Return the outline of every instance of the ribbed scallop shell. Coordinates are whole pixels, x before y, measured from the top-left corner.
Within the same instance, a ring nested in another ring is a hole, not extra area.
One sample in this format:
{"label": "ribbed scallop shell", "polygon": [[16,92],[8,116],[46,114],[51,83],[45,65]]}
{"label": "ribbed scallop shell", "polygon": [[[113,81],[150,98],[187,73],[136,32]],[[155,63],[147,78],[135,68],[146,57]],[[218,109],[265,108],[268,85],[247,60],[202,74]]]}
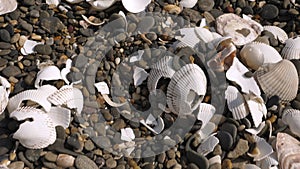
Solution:
{"label": "ribbed scallop shell", "polygon": [[59,69],[57,68],[59,67],[53,66],[48,66],[42,69],[38,72],[37,77],[35,81],[35,87],[38,88],[41,86],[40,83],[41,82],[45,80],[49,81],[52,80],[57,80],[62,79],[61,73]]}
{"label": "ribbed scallop shell", "polygon": [[230,111],[232,112],[233,118],[237,120],[245,118],[249,113],[249,112],[246,107],[247,106],[244,99],[243,95],[239,92],[237,88],[233,86],[228,86],[226,91],[225,92],[225,99],[227,100],[227,104]]}
{"label": "ribbed scallop shell", "polygon": [[300,143],[298,140],[291,136],[285,133],[279,133],[277,134],[277,138],[276,145],[277,155],[279,162],[280,169],[298,169],[300,165]]}
{"label": "ribbed scallop shell", "polygon": [[216,109],[213,105],[205,103],[201,103],[199,108],[199,112],[197,116],[198,117],[196,118],[202,122],[202,124],[201,128],[203,128],[209,121],[213,116],[216,111]]}
{"label": "ribbed scallop shell", "polygon": [[285,43],[285,42],[288,38],[288,36],[284,30],[276,26],[266,26],[262,27],[265,28],[263,29],[273,34],[275,38],[277,38],[281,43]]}
{"label": "ribbed scallop shell", "polygon": [[254,74],[255,77],[258,82],[258,83],[266,95],[269,97],[276,95],[280,97],[281,101],[286,102],[288,102],[292,100],[296,97],[298,89],[298,85],[299,83],[297,70],[291,61],[285,59],[277,63],[274,63],[266,64],[260,67]]}
{"label": "ribbed scallop shell", "polygon": [[282,119],[284,123],[288,125],[293,134],[298,135],[296,136],[300,137],[300,111],[296,109],[285,109],[283,112]]}
{"label": "ribbed scallop shell", "polygon": [[68,127],[71,121],[71,111],[68,109],[60,107],[51,107],[50,112],[47,113],[48,116],[52,121],[55,126],[62,126],[65,130]]}
{"label": "ribbed scallop shell", "polygon": [[167,89],[167,103],[171,111],[176,114],[183,113],[191,113],[198,107],[202,100],[206,92],[207,83],[205,74],[204,73],[200,67],[195,64],[188,64],[184,66],[173,75]]}
{"label": "ribbed scallop shell", "polygon": [[157,84],[160,78],[164,77],[166,78],[170,78],[174,75],[175,71],[173,68],[172,63],[173,65],[173,57],[169,56],[166,56],[162,58],[157,62],[153,65],[151,66],[151,70],[149,74],[147,83],[148,89],[150,92],[156,89]]}
{"label": "ribbed scallop shell", "polygon": [[245,45],[240,52],[240,56],[242,61],[249,67],[252,69],[256,70],[261,66],[266,63],[276,63],[282,60],[282,58],[280,54],[278,53],[276,49],[271,46],[268,45],[263,43],[253,42],[249,44],[247,44]]}
{"label": "ribbed scallop shell", "polygon": [[9,101],[8,97],[9,97],[11,85],[10,84],[4,77],[0,76],[0,85],[1,83],[0,90],[0,113],[1,115],[4,111]]}
{"label": "ribbed scallop shell", "polygon": [[281,53],[282,57],[289,60],[294,59],[300,59],[300,37],[298,37],[293,39],[291,38],[287,40],[286,41],[285,47],[283,48]]}

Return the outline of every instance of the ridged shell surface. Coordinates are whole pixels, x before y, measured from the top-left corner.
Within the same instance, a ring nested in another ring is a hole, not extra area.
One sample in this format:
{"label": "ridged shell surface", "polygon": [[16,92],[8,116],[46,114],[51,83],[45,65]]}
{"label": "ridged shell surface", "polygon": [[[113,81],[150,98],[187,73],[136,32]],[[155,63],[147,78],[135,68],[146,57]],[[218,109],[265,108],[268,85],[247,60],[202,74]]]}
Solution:
{"label": "ridged shell surface", "polygon": [[285,59],[277,63],[274,63],[266,64],[260,67],[254,74],[255,77],[258,82],[258,83],[266,95],[269,97],[276,95],[279,96],[282,102],[288,102],[292,100],[296,97],[298,89],[298,85],[299,83],[297,70],[291,61]]}
{"label": "ridged shell surface", "polygon": [[283,49],[282,50],[281,54],[283,58],[290,60],[293,59],[300,59],[300,37],[296,37],[298,38],[291,38],[287,40],[286,39],[286,43]]}
{"label": "ridged shell surface", "polygon": [[284,123],[288,125],[293,134],[298,135],[296,136],[300,137],[300,111],[296,109],[285,109],[283,112],[282,119]]}
{"label": "ridged shell surface", "polygon": [[196,118],[202,122],[202,124],[201,128],[203,128],[209,121],[213,116],[216,111],[216,109],[213,105],[205,103],[201,103],[199,108],[199,112],[197,116],[198,117]]}
{"label": "ridged shell surface", "polygon": [[273,34],[275,38],[277,38],[281,43],[285,43],[285,42],[288,38],[288,36],[284,30],[279,27],[275,26],[266,26],[262,27],[265,28],[263,29]]}

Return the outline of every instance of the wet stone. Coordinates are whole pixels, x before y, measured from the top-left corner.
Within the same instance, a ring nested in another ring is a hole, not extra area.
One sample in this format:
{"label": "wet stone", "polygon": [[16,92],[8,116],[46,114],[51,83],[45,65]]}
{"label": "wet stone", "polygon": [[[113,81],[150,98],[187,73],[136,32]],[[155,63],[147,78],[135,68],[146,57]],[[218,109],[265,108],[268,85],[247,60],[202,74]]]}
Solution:
{"label": "wet stone", "polygon": [[23,169],[25,164],[23,163],[25,162],[20,161],[17,161],[13,162],[9,165],[8,166],[9,169]]}
{"label": "wet stone", "polygon": [[0,41],[6,42],[10,42],[11,38],[10,33],[5,29],[0,29]]}
{"label": "wet stone", "polygon": [[30,33],[33,32],[33,26],[30,24],[24,21],[21,21],[20,24],[21,27],[25,30]]}
{"label": "wet stone", "polygon": [[150,16],[145,16],[147,17],[143,17],[141,21],[138,23],[137,30],[141,32],[142,33],[148,32],[150,31],[150,27],[151,28],[154,26],[155,22],[154,18]]}
{"label": "wet stone", "polygon": [[0,67],[2,67],[6,65],[7,65],[8,62],[7,59],[0,58]]}
{"label": "wet stone", "polygon": [[219,139],[220,143],[220,144],[222,148],[223,149],[227,151],[230,150],[234,142],[233,141],[232,135],[229,133],[225,131],[219,131],[216,136]]}
{"label": "wet stone", "polygon": [[111,145],[110,139],[105,136],[96,136],[98,137],[93,137],[92,140],[97,146],[97,147],[102,148],[109,148]]}
{"label": "wet stone", "polygon": [[50,55],[52,53],[52,49],[51,46],[47,45],[43,45],[39,44],[40,45],[36,45],[34,49],[38,54],[46,55]]}
{"label": "wet stone", "polygon": [[64,28],[64,24],[61,22],[59,18],[55,17],[48,17],[50,18],[45,18],[41,20],[41,25],[48,33],[52,34],[57,33],[57,32],[62,30]]}
{"label": "wet stone", "polygon": [[190,163],[187,167],[187,169],[199,169],[199,168],[196,164],[192,163]]}
{"label": "wet stone", "polygon": [[16,76],[22,73],[21,72],[21,71],[19,67],[15,66],[9,66],[5,68],[4,68],[2,72],[3,75],[8,78],[8,77],[12,76]]}
{"label": "wet stone", "polygon": [[11,44],[9,43],[4,42],[0,42],[0,49],[10,49],[11,48]]}
{"label": "wet stone", "polygon": [[232,135],[232,138],[236,138],[237,134],[237,129],[236,125],[235,125],[231,123],[225,123],[221,126],[221,130],[226,131]]}
{"label": "wet stone", "polygon": [[23,3],[23,4],[27,6],[31,6],[35,4],[35,0],[24,0]]}
{"label": "wet stone", "polygon": [[1,139],[0,140],[0,156],[1,156],[9,152],[13,147],[12,140],[11,140],[7,138],[3,138]]}
{"label": "wet stone", "polygon": [[208,0],[200,0],[198,1],[198,5],[200,9],[200,10],[205,11],[209,11],[213,9],[211,8],[213,8],[215,4],[214,1]]}
{"label": "wet stone", "polygon": [[262,18],[268,20],[276,18],[278,16],[279,12],[278,8],[275,5],[271,4],[267,4],[262,7],[262,12],[260,14]]}
{"label": "wet stone", "polygon": [[32,150],[33,149],[29,149],[25,151],[25,156],[30,162],[34,162],[38,160],[39,159],[41,155],[42,149]]}
{"label": "wet stone", "polygon": [[227,156],[228,158],[232,158],[234,159],[239,157],[240,156],[244,154],[249,150],[248,141],[243,139],[239,139],[239,140],[236,146],[233,151],[230,151]]}
{"label": "wet stone", "polygon": [[58,155],[53,153],[54,152],[47,152],[45,156],[45,158],[47,161],[54,162],[56,161]]}
{"label": "wet stone", "polygon": [[120,131],[121,129],[126,127],[126,124],[123,119],[117,119],[113,125],[112,126],[115,130]]}
{"label": "wet stone", "polygon": [[89,158],[83,155],[79,155],[76,159],[75,162],[75,166],[79,169],[98,169],[98,168],[94,161],[93,161]]}
{"label": "wet stone", "polygon": [[91,140],[87,140],[84,144],[84,148],[88,151],[90,151],[94,149],[95,148],[94,144]]}
{"label": "wet stone", "polygon": [[106,160],[106,166],[109,168],[115,168],[117,165],[116,159],[115,161],[113,158],[110,158]]}

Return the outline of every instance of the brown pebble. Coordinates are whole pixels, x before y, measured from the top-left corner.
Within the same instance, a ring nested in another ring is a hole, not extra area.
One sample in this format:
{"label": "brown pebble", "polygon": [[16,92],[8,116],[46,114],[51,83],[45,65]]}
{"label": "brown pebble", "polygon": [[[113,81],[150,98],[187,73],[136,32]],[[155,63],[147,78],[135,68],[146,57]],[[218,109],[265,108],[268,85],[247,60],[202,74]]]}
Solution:
{"label": "brown pebble", "polygon": [[232,164],[231,160],[227,159],[225,159],[222,164],[222,169],[232,169]]}

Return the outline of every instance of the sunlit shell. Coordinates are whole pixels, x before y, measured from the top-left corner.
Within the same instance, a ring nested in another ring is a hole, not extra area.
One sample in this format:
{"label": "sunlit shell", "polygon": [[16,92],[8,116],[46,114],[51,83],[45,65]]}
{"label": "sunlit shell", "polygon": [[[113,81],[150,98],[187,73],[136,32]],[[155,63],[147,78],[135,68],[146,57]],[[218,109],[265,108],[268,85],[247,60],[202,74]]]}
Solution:
{"label": "sunlit shell", "polygon": [[279,133],[277,134],[277,138],[276,145],[277,155],[279,162],[280,169],[298,169],[300,164],[300,143],[298,140],[291,136],[285,133]]}
{"label": "sunlit shell", "polygon": [[291,61],[285,59],[277,63],[273,63],[265,64],[258,69],[254,74],[255,77],[259,85],[267,96],[270,97],[276,95],[280,97],[281,101],[286,102],[288,102],[292,100],[296,97],[298,89],[299,80],[298,79],[298,74],[296,69],[294,65]]}
{"label": "sunlit shell", "polygon": [[153,65],[151,66],[151,70],[149,75],[147,83],[148,89],[150,92],[156,89],[157,84],[160,78],[164,77],[165,78],[170,78],[174,75],[175,71],[173,67],[173,57],[169,56],[165,56]]}
{"label": "sunlit shell", "polygon": [[296,109],[285,109],[283,112],[282,119],[284,123],[288,125],[293,134],[294,134],[300,137],[300,111]]}
{"label": "sunlit shell", "polygon": [[262,131],[266,125],[266,124],[267,123],[263,122],[261,123],[260,123],[258,127],[254,128],[245,129],[245,131],[246,131],[254,135],[256,135]]}
{"label": "sunlit shell", "polygon": [[82,92],[78,89],[71,86],[64,86],[52,94],[47,97],[48,101],[49,101],[53,104],[58,106],[65,105],[69,108],[74,109],[76,109],[76,112],[80,114],[82,110],[83,106],[83,97]]}
{"label": "sunlit shell", "polygon": [[220,155],[217,155],[209,159],[209,166],[210,166],[214,164],[221,164],[222,160]]}
{"label": "sunlit shell", "polygon": [[252,20],[246,19],[244,19],[235,14],[229,13],[219,16],[216,20],[216,25],[218,33],[219,33],[224,36],[229,36],[233,38],[232,40],[234,44],[240,46],[248,43],[251,42],[256,39],[259,34],[263,31],[263,27],[258,23]]}
{"label": "sunlit shell", "polygon": [[58,67],[54,66],[48,66],[42,69],[38,72],[37,77],[35,81],[35,87],[38,88],[40,87],[42,82],[45,80],[45,81],[56,80],[62,79],[60,69],[59,71]]}
{"label": "sunlit shell", "polygon": [[244,63],[250,68],[256,70],[261,66],[266,63],[276,63],[282,60],[282,59],[281,55],[277,52],[277,50],[271,46],[268,45],[263,43],[254,42],[245,45],[240,52],[240,56],[243,63]]}
{"label": "sunlit shell", "polygon": [[46,4],[51,5],[53,5],[58,6],[60,2],[60,0],[46,0]]}
{"label": "sunlit shell", "polygon": [[96,23],[92,21],[91,22],[91,18],[96,18],[92,16],[90,17],[89,18],[84,15],[81,15],[82,17],[88,24],[96,26],[99,26],[105,23],[105,21],[97,23]]}
{"label": "sunlit shell", "polygon": [[86,0],[86,2],[88,2],[91,6],[95,8],[95,9],[102,10],[106,9],[113,5],[116,1],[117,0]]}
{"label": "sunlit shell", "polygon": [[255,156],[254,157],[254,161],[260,161],[265,158],[267,157],[274,152],[272,146],[263,138],[259,137],[255,135],[253,136],[256,142],[256,145],[260,153]]}
{"label": "sunlit shell", "polygon": [[72,4],[79,3],[85,0],[65,0],[68,2]]}
{"label": "sunlit shell", "polygon": [[135,67],[134,69],[133,78],[135,87],[136,87],[142,84],[143,81],[146,80],[149,75],[144,69],[139,67]]}
{"label": "sunlit shell", "polygon": [[281,43],[285,43],[285,42],[288,38],[288,36],[284,30],[276,26],[266,26],[262,27],[265,28],[263,29],[273,34],[275,38],[277,38]]}
{"label": "sunlit shell", "polygon": [[135,139],[135,135],[133,130],[131,129],[133,128],[123,128],[125,129],[121,129],[121,140],[129,142],[130,141],[134,140]]}
{"label": "sunlit shell", "polygon": [[31,40],[29,40],[27,39],[24,44],[22,48],[20,50],[23,56],[24,55],[28,55],[34,53],[35,53],[34,49],[36,45],[43,44],[42,42],[38,42]]}
{"label": "sunlit shell", "polygon": [[246,164],[244,168],[247,169],[262,169],[256,165],[252,164]]}
{"label": "sunlit shell", "polygon": [[43,107],[46,112],[49,112],[51,108],[51,104],[47,99],[47,97],[51,95],[57,91],[56,87],[49,85],[44,85],[37,89],[28,90],[22,91],[24,92],[19,93],[11,98],[10,99],[7,108],[9,112],[11,112],[20,107],[22,102],[28,100],[32,101],[38,104]]}
{"label": "sunlit shell", "polygon": [[197,149],[197,152],[203,155],[204,156],[205,156],[214,150],[215,146],[219,143],[219,139],[216,137],[212,135],[210,136],[203,141]]}
{"label": "sunlit shell", "polygon": [[233,118],[237,120],[245,118],[249,113],[249,112],[246,107],[247,106],[244,99],[243,95],[239,92],[237,88],[233,86],[228,86],[226,91],[225,92],[225,99],[227,100],[227,104],[230,111],[232,112]]}
{"label": "sunlit shell", "polygon": [[68,127],[71,121],[71,111],[68,109],[60,107],[51,107],[50,111],[47,114],[48,116],[52,121],[55,126],[62,126],[65,130]]}
{"label": "sunlit shell", "polygon": [[264,116],[266,116],[267,112],[267,109],[263,100],[258,94],[258,96],[253,94],[244,94],[244,97],[247,104],[247,106],[250,112],[252,119],[254,123],[254,126],[257,127],[261,124],[263,115]]}
{"label": "sunlit shell", "polygon": [[183,113],[191,113],[198,107],[202,100],[206,92],[207,83],[205,74],[204,73],[200,67],[195,64],[188,64],[184,66],[173,75],[167,89],[167,103],[171,111],[176,114]]}
{"label": "sunlit shell", "polygon": [[[163,119],[160,117],[159,116],[156,120],[155,117],[151,114],[150,113],[146,120],[143,119],[139,122],[142,124],[146,127],[152,132],[155,134],[158,134],[162,132],[164,128],[165,125]],[[150,126],[155,126],[153,127]]]}
{"label": "sunlit shell", "polygon": [[197,116],[198,117],[196,118],[202,122],[202,124],[201,128],[203,128],[209,121],[213,116],[216,111],[216,109],[213,105],[205,103],[201,103],[199,108],[199,112]]}
{"label": "sunlit shell", "polygon": [[132,0],[122,0],[122,3],[125,9],[130,12],[133,13],[138,13],[144,11],[147,6],[151,3],[151,0],[138,0],[140,1]]}
{"label": "sunlit shell", "polygon": [[181,47],[188,46],[192,48],[194,48],[196,44],[202,41],[206,43],[207,43],[213,40],[214,39],[214,35],[208,29],[199,27],[194,27],[196,28],[183,28],[179,30],[181,35],[182,36],[177,36],[176,39],[179,40],[179,45],[178,43],[177,47]]}
{"label": "sunlit shell", "polygon": [[117,103],[112,101],[108,95],[110,94],[109,88],[106,82],[97,82],[99,83],[95,83],[94,85],[97,89],[99,93],[102,93],[100,94],[104,97],[103,98],[106,102],[107,103],[111,106],[114,107],[120,107],[126,104],[126,102],[122,103]]}
{"label": "sunlit shell", "polygon": [[17,8],[17,1],[15,0],[0,0],[0,15],[1,15],[12,12]]}
{"label": "sunlit shell", "polygon": [[281,54],[283,58],[290,60],[293,59],[300,59],[300,37],[298,37],[293,39],[291,38],[287,40],[286,39],[286,43],[283,49],[282,50]]}
{"label": "sunlit shell", "polygon": [[214,132],[215,132],[216,128],[217,128],[216,124],[212,122],[208,122],[204,127],[197,131],[197,132],[200,136],[201,140],[205,140],[207,138]]}
{"label": "sunlit shell", "polygon": [[263,169],[275,169],[279,168],[277,167],[278,165],[277,154],[278,153],[274,152],[267,157],[260,161],[258,161],[257,160],[256,165],[261,167]]}
{"label": "sunlit shell", "polygon": [[66,84],[69,84],[70,83],[68,79],[67,78],[68,73],[70,73],[72,64],[72,60],[71,59],[67,59],[66,63],[64,64],[66,64],[65,69],[64,67],[61,71],[61,78],[64,80]]}
{"label": "sunlit shell", "polygon": [[0,113],[1,115],[4,111],[9,101],[8,97],[9,97],[11,85],[10,84],[4,77],[0,76],[0,86],[1,84],[0,89]]}
{"label": "sunlit shell", "polygon": [[199,0],[181,0],[180,3],[180,5],[186,8],[193,8],[196,4],[198,1]]}

